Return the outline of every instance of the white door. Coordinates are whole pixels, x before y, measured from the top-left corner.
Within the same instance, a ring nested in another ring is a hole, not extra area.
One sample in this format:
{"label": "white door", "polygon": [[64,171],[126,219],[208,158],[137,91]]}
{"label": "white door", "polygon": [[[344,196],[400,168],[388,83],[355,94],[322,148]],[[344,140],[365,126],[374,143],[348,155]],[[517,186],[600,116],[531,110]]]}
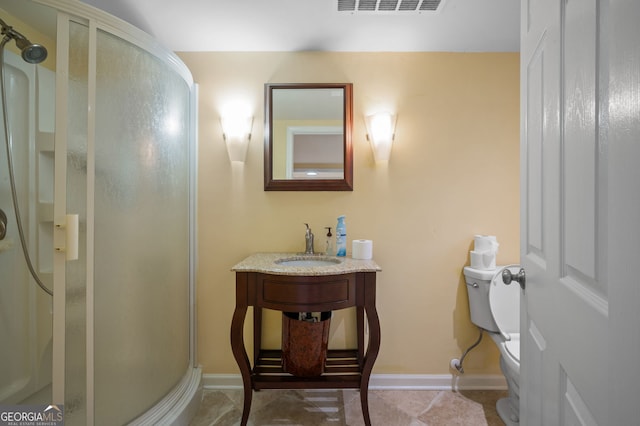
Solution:
{"label": "white door", "polygon": [[639,0],[522,0],[521,5],[521,115],[521,260],[527,276],[521,312],[521,338],[520,417],[522,425],[639,425],[640,420],[640,280],[638,276],[640,256],[640,6]]}

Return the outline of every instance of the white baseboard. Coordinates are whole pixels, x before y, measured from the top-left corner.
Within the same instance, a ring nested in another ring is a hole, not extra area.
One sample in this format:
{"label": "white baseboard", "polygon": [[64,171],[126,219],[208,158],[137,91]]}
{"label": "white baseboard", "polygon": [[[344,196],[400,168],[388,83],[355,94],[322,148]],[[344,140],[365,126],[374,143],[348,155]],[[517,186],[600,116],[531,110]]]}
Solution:
{"label": "white baseboard", "polygon": [[404,374],[400,375],[392,374],[372,374],[369,389],[394,389],[417,390],[500,390],[507,389],[506,379],[501,375],[475,375],[471,374],[459,375],[444,374],[438,375]]}
{"label": "white baseboard", "polygon": [[203,374],[203,387],[206,389],[217,389],[221,390],[230,389],[242,389],[243,387],[241,376],[240,374]]}
{"label": "white baseboard", "polygon": [[[501,375],[474,375],[470,374],[458,375],[445,374],[441,375],[399,374],[373,374],[370,379],[370,389],[385,390],[464,390],[502,390],[507,389],[506,379]],[[240,374],[203,374],[203,385],[205,389],[242,389],[242,380]]]}

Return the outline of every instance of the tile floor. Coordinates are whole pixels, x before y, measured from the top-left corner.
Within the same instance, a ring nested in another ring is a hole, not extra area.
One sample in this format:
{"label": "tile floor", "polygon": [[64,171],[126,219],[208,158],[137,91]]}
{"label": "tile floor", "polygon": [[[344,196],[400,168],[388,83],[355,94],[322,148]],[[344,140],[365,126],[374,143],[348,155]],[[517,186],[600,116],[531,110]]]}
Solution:
{"label": "tile floor", "polygon": [[[506,396],[506,391],[475,390],[458,392],[430,390],[369,390],[369,407],[373,426],[452,426],[456,425],[469,426],[499,426],[503,425],[495,410],[495,402],[500,398]],[[359,392],[355,390],[264,390],[254,393],[249,422],[250,426],[294,425],[305,426],[364,426],[360,404]],[[190,426],[225,426],[238,425],[242,414],[242,390],[205,390],[201,407]]]}

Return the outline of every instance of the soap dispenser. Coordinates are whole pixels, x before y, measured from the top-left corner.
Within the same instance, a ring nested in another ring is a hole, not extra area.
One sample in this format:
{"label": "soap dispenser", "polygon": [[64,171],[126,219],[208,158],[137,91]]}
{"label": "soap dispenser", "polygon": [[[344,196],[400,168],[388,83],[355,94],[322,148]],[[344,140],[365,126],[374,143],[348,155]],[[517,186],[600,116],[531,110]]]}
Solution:
{"label": "soap dispenser", "polygon": [[333,240],[332,238],[333,236],[331,232],[331,227],[325,227],[325,229],[327,229],[326,239],[325,254],[328,256],[334,256],[335,254],[333,244]]}
{"label": "soap dispenser", "polygon": [[336,229],[336,246],[337,256],[343,257],[346,256],[347,246],[346,225],[345,220],[345,216],[341,214],[338,218]]}

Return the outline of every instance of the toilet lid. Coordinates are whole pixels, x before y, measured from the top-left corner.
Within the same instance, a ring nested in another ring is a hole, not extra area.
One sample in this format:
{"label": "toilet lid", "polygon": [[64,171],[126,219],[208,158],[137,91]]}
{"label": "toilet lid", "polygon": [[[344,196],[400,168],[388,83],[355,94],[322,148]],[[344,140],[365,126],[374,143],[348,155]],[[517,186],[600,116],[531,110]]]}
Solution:
{"label": "toilet lid", "polygon": [[[502,282],[501,273],[497,273],[491,284],[489,291],[489,299],[492,315],[501,333],[508,335],[520,332],[520,287],[515,281],[508,285]],[[519,267],[511,267],[510,269],[514,274],[518,272]],[[495,272],[500,272],[500,269]]]}

